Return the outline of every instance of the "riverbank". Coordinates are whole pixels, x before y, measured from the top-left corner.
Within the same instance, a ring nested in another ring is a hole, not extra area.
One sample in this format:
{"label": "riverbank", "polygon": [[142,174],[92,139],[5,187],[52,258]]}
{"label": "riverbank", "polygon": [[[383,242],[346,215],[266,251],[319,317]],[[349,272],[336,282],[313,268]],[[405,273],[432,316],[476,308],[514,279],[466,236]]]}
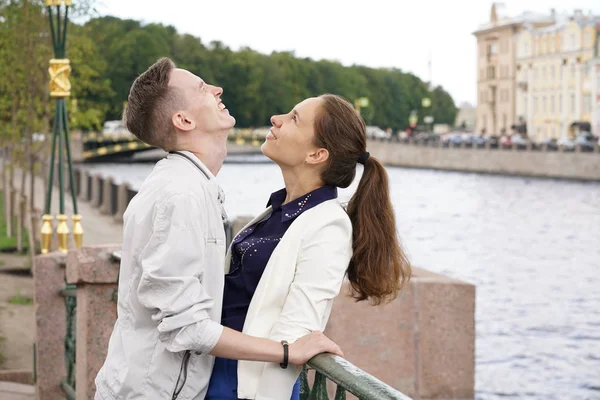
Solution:
{"label": "riverbank", "polygon": [[587,181],[600,181],[600,153],[596,152],[535,150],[529,149],[477,148],[443,147],[438,143],[433,144],[404,143],[370,140],[367,147],[368,151],[387,166],[410,168],[479,173],[510,176],[533,177]]}

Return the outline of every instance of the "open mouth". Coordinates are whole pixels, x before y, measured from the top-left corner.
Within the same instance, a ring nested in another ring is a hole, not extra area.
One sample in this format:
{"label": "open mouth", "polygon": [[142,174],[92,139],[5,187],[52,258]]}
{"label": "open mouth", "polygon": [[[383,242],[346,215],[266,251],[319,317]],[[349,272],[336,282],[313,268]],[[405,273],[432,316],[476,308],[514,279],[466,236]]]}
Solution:
{"label": "open mouth", "polygon": [[272,131],[271,129],[266,136],[266,139],[269,140],[277,140],[277,138]]}
{"label": "open mouth", "polygon": [[218,109],[221,111],[227,110],[225,105],[223,104],[225,103],[220,102],[218,105]]}

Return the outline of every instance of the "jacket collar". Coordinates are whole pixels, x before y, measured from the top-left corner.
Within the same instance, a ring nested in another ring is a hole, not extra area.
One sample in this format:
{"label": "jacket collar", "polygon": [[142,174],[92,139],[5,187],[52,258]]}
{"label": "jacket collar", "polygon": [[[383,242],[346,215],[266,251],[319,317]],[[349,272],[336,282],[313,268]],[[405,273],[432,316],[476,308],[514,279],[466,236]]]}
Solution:
{"label": "jacket collar", "polygon": [[218,192],[218,200],[222,205],[225,201],[225,193],[219,185],[217,179],[203,162],[193,153],[189,151],[182,150],[180,151],[170,152],[166,158],[176,157],[183,158],[192,164],[210,181],[216,185]]}

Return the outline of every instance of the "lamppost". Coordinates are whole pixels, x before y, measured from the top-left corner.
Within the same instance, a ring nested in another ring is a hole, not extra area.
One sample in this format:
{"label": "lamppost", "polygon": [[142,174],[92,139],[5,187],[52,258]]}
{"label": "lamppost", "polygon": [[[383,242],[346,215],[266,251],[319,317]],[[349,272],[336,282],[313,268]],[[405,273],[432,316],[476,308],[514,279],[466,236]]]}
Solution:
{"label": "lamppost", "polygon": [[[64,201],[65,190],[64,185],[64,170],[63,165],[65,153],[68,169],[74,214],[72,218],[73,224],[73,237],[77,247],[81,247],[82,243],[83,231],[81,224],[81,215],[78,214],[77,201],[74,188],[74,180],[69,138],[68,115],[66,105],[66,98],[70,96],[71,85],[69,79],[71,70],[70,61],[66,57],[66,43],[69,9],[72,5],[72,0],[45,0],[49,20],[54,56],[49,63],[50,84],[49,84],[50,96],[55,99],[55,113],[53,121],[53,133],[52,138],[48,185],[45,203],[45,213],[42,218],[41,239],[41,250],[43,254],[48,253],[51,245],[53,233],[51,206],[55,163],[58,169],[59,197],[59,212],[56,217],[58,224],[56,229],[59,251],[67,253],[69,230],[67,223],[68,218],[65,214]],[[57,163],[54,157],[58,156]]]}
{"label": "lamppost", "polygon": [[361,108],[368,107],[369,105],[369,99],[365,97],[363,97],[355,99],[354,103],[354,107],[358,114],[360,115],[360,112]]}

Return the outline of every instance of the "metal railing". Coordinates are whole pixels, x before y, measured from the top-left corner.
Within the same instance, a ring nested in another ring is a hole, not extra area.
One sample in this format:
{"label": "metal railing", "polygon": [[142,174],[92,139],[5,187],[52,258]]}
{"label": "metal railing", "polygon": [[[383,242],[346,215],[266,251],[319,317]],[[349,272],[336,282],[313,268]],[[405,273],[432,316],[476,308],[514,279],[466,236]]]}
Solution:
{"label": "metal railing", "polygon": [[65,362],[67,371],[67,375],[61,386],[65,393],[68,400],[75,400],[76,386],[76,309],[77,305],[76,290],[77,289],[76,285],[67,284],[63,290],[59,293],[65,298],[66,316],[66,324],[67,324],[64,344],[65,356]]}
{"label": "metal railing", "polygon": [[327,378],[337,385],[334,400],[339,400],[346,399],[346,392],[350,393],[362,400],[411,400],[411,398],[405,395],[342,358],[331,354],[321,354],[316,356],[307,363],[307,366],[315,370],[315,378],[312,388],[308,385],[307,371],[305,367],[301,375],[301,400],[328,400],[327,385]]}

